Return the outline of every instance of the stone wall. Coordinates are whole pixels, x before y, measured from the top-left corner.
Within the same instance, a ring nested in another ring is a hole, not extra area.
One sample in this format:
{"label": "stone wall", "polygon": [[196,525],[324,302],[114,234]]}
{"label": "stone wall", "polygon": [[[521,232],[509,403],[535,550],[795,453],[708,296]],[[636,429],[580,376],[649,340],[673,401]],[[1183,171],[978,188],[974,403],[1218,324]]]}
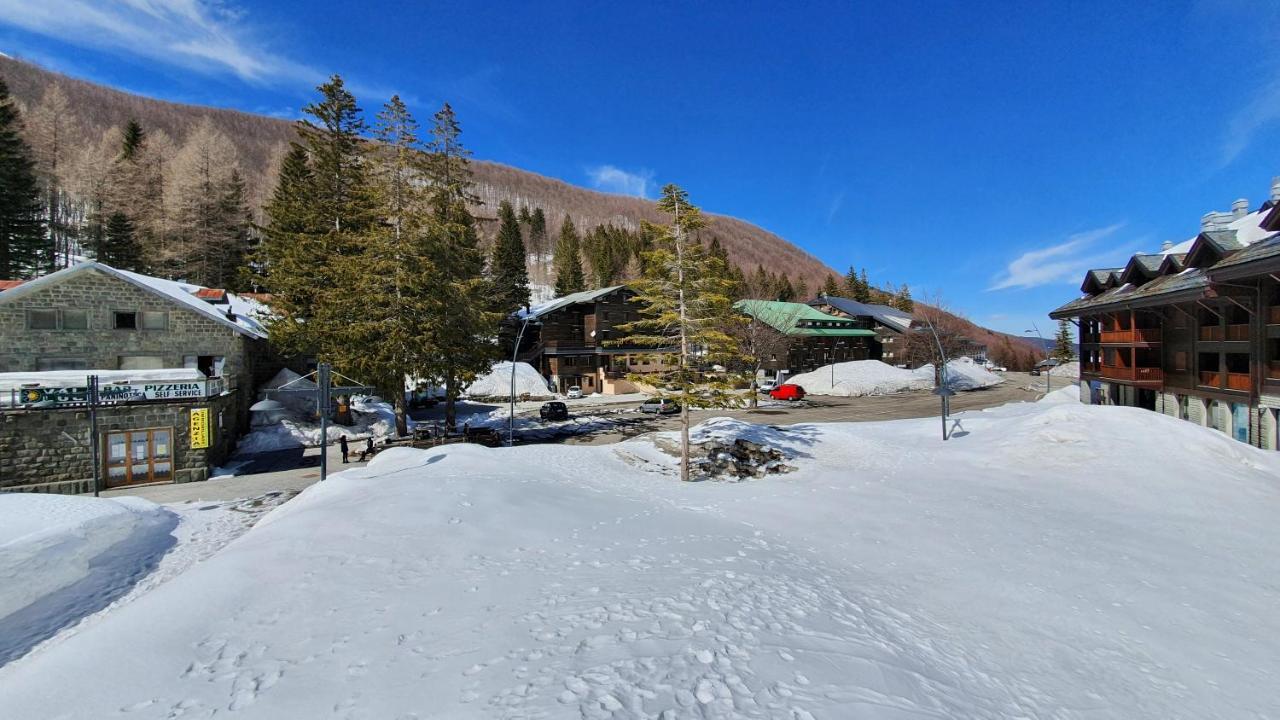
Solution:
{"label": "stone wall", "polygon": [[[248,408],[254,401],[254,388],[284,366],[284,362],[270,351],[265,341],[246,335],[194,309],[96,269],[89,269],[0,304],[0,372],[37,371],[41,358],[82,359],[89,369],[118,370],[124,356],[159,356],[165,368],[183,368],[185,356],[222,356],[225,360],[222,374],[229,390],[237,395],[239,424],[248,427]],[[88,330],[39,330],[27,328],[27,313],[34,309],[84,309],[88,315]],[[114,311],[161,311],[169,314],[166,330],[114,329]]]}
{"label": "stone wall", "polygon": [[[83,408],[41,410],[12,410],[0,412],[0,492],[17,491],[68,493],[91,492],[93,472],[89,411]],[[103,407],[98,410],[99,429],[103,438],[110,431],[168,428],[173,430],[174,483],[207,480],[209,469],[225,460],[232,448],[239,429],[236,393],[196,402],[172,403],[144,403]],[[189,434],[191,408],[210,408],[211,441],[209,449],[192,449]],[[105,440],[99,450],[105,455]]]}

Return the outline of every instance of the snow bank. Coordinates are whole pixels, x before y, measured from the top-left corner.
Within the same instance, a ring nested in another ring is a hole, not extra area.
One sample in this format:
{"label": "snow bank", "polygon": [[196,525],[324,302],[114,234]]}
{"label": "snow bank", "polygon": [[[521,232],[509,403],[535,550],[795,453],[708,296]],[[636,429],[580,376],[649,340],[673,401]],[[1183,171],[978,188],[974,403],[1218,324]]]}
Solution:
{"label": "snow bank", "polygon": [[[749,434],[793,453],[794,473],[747,484],[678,483],[675,460],[645,439],[604,447],[545,445],[492,449],[469,445],[393,450],[305,491],[213,557],[65,641],[0,670],[0,705],[13,717],[97,718],[117,711],[148,720],[180,715],[270,718],[352,717],[751,718],[1231,718],[1280,716],[1274,678],[1280,674],[1280,589],[1280,555],[1264,550],[1280,544],[1280,458],[1190,423],[1137,409],[1045,402],[956,415],[965,430],[943,443],[935,419],[768,427],[717,419],[694,430],[695,438]],[[1081,472],[1104,458],[1135,458],[1143,462],[1110,462],[1104,472]]]}
{"label": "snow bank", "polygon": [[[512,388],[511,384],[512,362],[503,361],[495,364],[489,373],[479,376],[465,391],[465,395],[472,398],[493,397],[510,397]],[[553,397],[554,393],[550,389],[546,381],[533,366],[523,362],[515,364],[515,393],[517,398],[527,395],[533,397]]]}
{"label": "snow bank", "polygon": [[1049,374],[1054,377],[1061,377],[1065,379],[1078,380],[1080,372],[1080,366],[1078,361],[1071,361],[1054,367],[1049,370]]}
{"label": "snow bank", "polygon": [[169,533],[177,523],[173,514],[156,505],[137,498],[101,499],[59,495],[14,493],[0,495],[0,667],[67,625],[111,603],[148,572],[173,543]]}
{"label": "snow bank", "polygon": [[799,385],[809,394],[848,397],[871,395],[880,395],[933,387],[932,376],[926,379],[909,370],[893,367],[876,359],[836,363],[834,370],[834,386],[832,382],[832,365],[826,365],[812,372],[789,377],[786,382]]}
{"label": "snow bank", "polygon": [[[967,357],[961,357],[947,362],[947,385],[954,391],[971,391],[987,388],[1004,382],[1004,378],[988,370]],[[926,364],[914,371],[919,377],[928,379],[931,388],[934,384],[935,370],[934,364]]]}
{"label": "snow bank", "polygon": [[[236,450],[237,455],[319,446],[321,438],[320,425],[306,411],[285,411],[285,416],[275,423],[256,426],[238,442]],[[334,443],[344,436],[351,438],[373,437],[376,443],[381,443],[384,439],[397,437],[394,410],[391,404],[376,396],[358,396],[351,397],[352,425],[347,426],[330,423],[327,429],[328,442]],[[415,422],[410,418],[407,424],[411,432]]]}

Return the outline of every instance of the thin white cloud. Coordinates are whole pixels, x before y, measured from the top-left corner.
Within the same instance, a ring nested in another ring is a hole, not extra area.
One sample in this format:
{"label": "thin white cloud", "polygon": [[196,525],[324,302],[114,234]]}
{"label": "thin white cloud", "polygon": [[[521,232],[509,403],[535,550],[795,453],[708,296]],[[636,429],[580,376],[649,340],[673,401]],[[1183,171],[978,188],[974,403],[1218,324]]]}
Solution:
{"label": "thin white cloud", "polygon": [[593,186],[602,191],[645,198],[649,196],[649,190],[653,182],[653,172],[646,170],[635,172],[626,171],[615,166],[606,164],[587,169],[587,174]]}
{"label": "thin white cloud", "polygon": [[1002,275],[998,277],[988,289],[992,291],[1013,288],[1031,288],[1056,283],[1077,281],[1089,268],[1096,267],[1098,263],[1115,256],[1114,250],[1082,256],[1081,252],[1087,249],[1095,243],[1114,234],[1123,227],[1123,223],[1119,223],[1071,235],[1064,242],[1045,248],[1026,252],[1010,262]]}
{"label": "thin white cloud", "polygon": [[1229,164],[1242,154],[1252,142],[1257,133],[1266,126],[1280,121],[1280,76],[1276,76],[1257,93],[1250,103],[1237,112],[1228,123],[1222,149],[1222,166]]}
{"label": "thin white cloud", "polygon": [[264,44],[256,40],[245,23],[243,13],[215,0],[0,0],[0,22],[74,45],[94,47],[142,57],[207,73],[229,73],[247,81],[260,84],[287,81],[314,81],[324,76],[319,71],[271,52]]}
{"label": "thin white cloud", "polygon": [[840,189],[834,196],[828,206],[826,217],[826,224],[830,225],[843,206],[846,193],[844,189]]}

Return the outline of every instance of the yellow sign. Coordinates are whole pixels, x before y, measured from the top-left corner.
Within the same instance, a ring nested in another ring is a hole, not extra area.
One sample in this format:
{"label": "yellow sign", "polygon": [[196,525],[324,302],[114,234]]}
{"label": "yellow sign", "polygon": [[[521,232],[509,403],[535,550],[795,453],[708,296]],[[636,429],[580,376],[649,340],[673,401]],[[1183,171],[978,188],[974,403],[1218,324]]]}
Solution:
{"label": "yellow sign", "polygon": [[190,412],[190,449],[201,449],[208,448],[210,443],[209,408],[193,408]]}

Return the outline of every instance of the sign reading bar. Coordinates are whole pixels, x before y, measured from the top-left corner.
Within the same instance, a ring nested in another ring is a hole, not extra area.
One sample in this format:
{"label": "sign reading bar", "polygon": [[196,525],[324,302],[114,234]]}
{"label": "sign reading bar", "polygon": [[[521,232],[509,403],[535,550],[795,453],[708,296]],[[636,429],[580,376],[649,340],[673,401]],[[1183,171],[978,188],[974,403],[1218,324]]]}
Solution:
{"label": "sign reading bar", "polygon": [[209,408],[203,407],[201,408],[192,408],[190,412],[190,449],[201,449],[208,448],[210,443]]}
{"label": "sign reading bar", "polygon": [[[101,385],[99,389],[99,401],[103,403],[166,400],[202,399],[222,392],[223,385],[221,379],[165,382],[147,382]],[[36,387],[20,389],[18,401],[23,404],[56,404],[85,403],[89,400],[87,387],[49,388]]]}

